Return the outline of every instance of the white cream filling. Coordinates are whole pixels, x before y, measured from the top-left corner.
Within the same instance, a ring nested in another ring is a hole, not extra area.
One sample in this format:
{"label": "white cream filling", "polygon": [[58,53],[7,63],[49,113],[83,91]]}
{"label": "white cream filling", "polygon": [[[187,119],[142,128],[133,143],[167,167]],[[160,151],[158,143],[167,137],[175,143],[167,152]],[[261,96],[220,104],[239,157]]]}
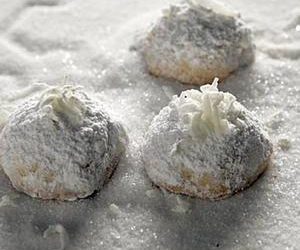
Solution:
{"label": "white cream filling", "polygon": [[242,106],[237,105],[236,98],[230,93],[219,91],[217,87],[218,83],[218,79],[216,77],[212,84],[213,85],[204,85],[200,87],[200,91],[196,90],[190,90],[182,92],[176,103],[180,119],[183,124],[184,129],[193,137],[200,138],[204,141],[209,134],[222,135],[228,133],[233,125],[234,121],[238,119],[238,115]]}
{"label": "white cream filling", "polygon": [[46,110],[50,107],[54,112],[55,116],[59,115],[62,116],[68,120],[71,124],[76,126],[82,122],[86,108],[84,104],[76,95],[76,90],[81,87],[77,87],[70,85],[66,85],[62,87],[55,87],[50,89],[43,93],[40,99],[39,104],[39,108],[45,108]]}

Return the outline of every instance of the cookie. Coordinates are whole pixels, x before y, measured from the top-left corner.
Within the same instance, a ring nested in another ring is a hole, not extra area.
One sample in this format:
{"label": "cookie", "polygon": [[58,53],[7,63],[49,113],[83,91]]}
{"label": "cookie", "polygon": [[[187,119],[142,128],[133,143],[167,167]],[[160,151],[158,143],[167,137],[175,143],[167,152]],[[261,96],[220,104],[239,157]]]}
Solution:
{"label": "cookie", "polygon": [[8,119],[0,135],[0,164],[16,189],[33,197],[38,197],[44,199],[73,200],[86,197],[102,187],[112,174],[125,148],[126,136],[121,125],[112,121],[108,114],[101,108],[98,103],[91,99],[78,87],[66,85],[62,87],[55,87],[47,90],[39,97],[32,98],[19,107]]}
{"label": "cookie", "polygon": [[154,75],[177,80],[183,83],[201,85],[211,81],[217,76],[221,81],[239,68],[249,65],[254,61],[255,53],[250,29],[245,26],[245,24],[238,14],[227,7],[215,1],[199,1],[189,1],[182,4],[171,6],[169,9],[164,11],[164,15],[156,22],[142,43],[141,50],[149,72]]}
{"label": "cookie", "polygon": [[145,141],[143,145],[143,161],[147,172],[150,178],[155,184],[172,192],[194,196],[204,199],[214,200],[227,197],[251,185],[266,168],[270,162],[272,151],[272,145],[263,126],[250,111],[240,104],[232,94],[225,92],[218,91],[216,79],[213,84],[201,86],[200,90],[188,90],[181,93],[179,97],[175,95],[170,103],[154,118],[145,137]]}

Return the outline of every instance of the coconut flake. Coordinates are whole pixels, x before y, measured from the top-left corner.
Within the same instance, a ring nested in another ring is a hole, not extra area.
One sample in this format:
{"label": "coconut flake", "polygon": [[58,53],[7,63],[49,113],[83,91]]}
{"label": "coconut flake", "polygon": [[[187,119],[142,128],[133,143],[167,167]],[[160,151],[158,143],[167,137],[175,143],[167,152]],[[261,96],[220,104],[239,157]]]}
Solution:
{"label": "coconut flake", "polygon": [[[186,130],[189,130],[193,137],[200,137],[204,140],[209,134],[222,135],[228,133],[230,129],[230,125],[237,116],[239,110],[233,105],[236,99],[232,94],[218,90],[218,78],[215,78],[212,84],[205,85],[200,87],[200,92],[195,90],[189,90],[184,92],[180,95],[180,99],[177,105],[178,111]],[[234,117],[231,113],[235,113]]]}
{"label": "coconut flake", "polygon": [[71,124],[76,125],[80,124],[82,122],[84,115],[86,109],[84,104],[75,94],[76,91],[82,88],[79,86],[66,85],[62,87],[55,87],[50,89],[43,93],[40,99],[39,106],[41,108],[46,107],[46,108],[50,106],[57,115],[58,116],[62,116],[66,118]]}

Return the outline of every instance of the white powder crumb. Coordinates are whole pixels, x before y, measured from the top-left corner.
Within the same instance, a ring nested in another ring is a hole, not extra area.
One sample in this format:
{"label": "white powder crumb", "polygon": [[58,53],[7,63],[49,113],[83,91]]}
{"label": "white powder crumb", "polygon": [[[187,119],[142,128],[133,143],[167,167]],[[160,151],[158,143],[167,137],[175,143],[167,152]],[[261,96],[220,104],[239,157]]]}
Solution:
{"label": "white powder crumb", "polygon": [[147,197],[152,198],[155,196],[155,191],[152,189],[148,190],[146,192]]}
{"label": "white powder crumb", "polygon": [[114,230],[111,231],[111,236],[117,240],[119,240],[121,237],[120,233],[118,231]]}
{"label": "white powder crumb", "polygon": [[166,96],[169,100],[171,100],[174,94],[174,90],[171,88],[169,87],[171,86],[162,86],[162,90],[163,90]]}
{"label": "white powder crumb", "polygon": [[278,142],[278,146],[284,151],[288,151],[291,147],[291,143],[289,139],[283,138],[281,139],[279,139]]}
{"label": "white powder crumb", "polygon": [[180,196],[176,196],[176,203],[175,207],[171,209],[172,212],[179,213],[185,213],[189,210],[190,206],[191,205],[187,202],[181,199]]}
{"label": "white powder crumb", "polygon": [[5,195],[1,197],[0,203],[0,207],[5,207],[9,206],[13,207],[17,207],[18,206],[14,203],[13,199],[16,198],[11,196],[11,195]]}
{"label": "white powder crumb", "polygon": [[120,210],[119,206],[115,205],[117,204],[112,203],[111,205],[110,203],[109,210],[111,215],[115,216],[119,216],[121,214],[121,210]]}
{"label": "white powder crumb", "polygon": [[51,225],[44,231],[43,236],[45,238],[47,238],[58,235],[60,243],[60,248],[57,250],[64,250],[66,247],[69,241],[68,233],[67,232],[65,228],[60,224],[55,224],[57,225]]}

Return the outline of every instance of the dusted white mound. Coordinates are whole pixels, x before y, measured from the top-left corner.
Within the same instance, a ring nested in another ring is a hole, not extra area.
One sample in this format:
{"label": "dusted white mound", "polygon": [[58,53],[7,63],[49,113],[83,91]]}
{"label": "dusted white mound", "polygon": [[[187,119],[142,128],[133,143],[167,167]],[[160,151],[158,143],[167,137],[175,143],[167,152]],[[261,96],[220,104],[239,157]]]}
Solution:
{"label": "dusted white mound", "polygon": [[171,6],[157,22],[147,36],[144,42],[142,51],[149,70],[152,74],[178,80],[184,83],[197,84],[201,85],[212,81],[216,75],[220,80],[225,78],[232,72],[240,67],[252,63],[254,59],[254,47],[252,42],[250,29],[246,28],[243,22],[236,13],[217,2],[213,1],[195,0],[179,5]]}
{"label": "dusted white mound", "polygon": [[147,134],[143,150],[144,163],[148,174],[155,184],[172,192],[186,194],[206,199],[216,199],[226,197],[250,185],[262,173],[269,163],[272,152],[272,146],[266,135],[262,126],[247,109],[237,102],[235,97],[229,93],[220,92],[217,88],[217,79],[210,85],[205,85],[200,88],[201,91],[189,90],[182,92],[179,97],[174,96],[172,101],[154,118]]}
{"label": "dusted white mound", "polygon": [[112,122],[108,115],[102,111],[96,103],[77,87],[68,86],[56,87],[48,90],[39,98],[32,99],[20,106],[10,117],[0,135],[0,163],[16,189],[34,197],[46,199],[72,200],[85,197],[100,189],[111,175],[124,149],[123,141],[126,137],[122,128],[119,124]]}

